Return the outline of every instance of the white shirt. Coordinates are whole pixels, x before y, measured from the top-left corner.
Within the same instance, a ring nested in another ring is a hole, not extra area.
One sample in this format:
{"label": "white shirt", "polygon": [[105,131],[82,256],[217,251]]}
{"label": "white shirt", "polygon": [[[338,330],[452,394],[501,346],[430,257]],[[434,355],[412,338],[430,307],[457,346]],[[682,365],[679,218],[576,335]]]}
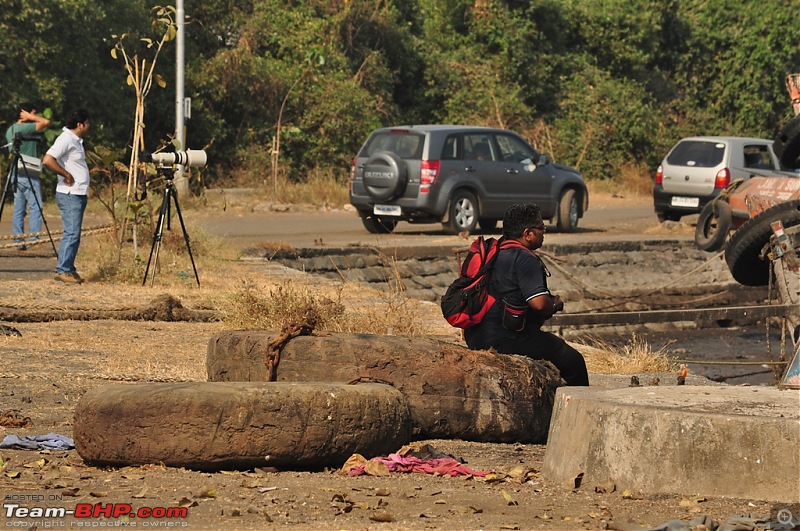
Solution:
{"label": "white shirt", "polygon": [[77,195],[88,195],[90,180],[89,170],[86,160],[83,139],[65,127],[62,133],[46,153],[51,156],[66,170],[74,177],[74,184],[68,187],[64,182],[64,177],[59,174],[56,192]]}

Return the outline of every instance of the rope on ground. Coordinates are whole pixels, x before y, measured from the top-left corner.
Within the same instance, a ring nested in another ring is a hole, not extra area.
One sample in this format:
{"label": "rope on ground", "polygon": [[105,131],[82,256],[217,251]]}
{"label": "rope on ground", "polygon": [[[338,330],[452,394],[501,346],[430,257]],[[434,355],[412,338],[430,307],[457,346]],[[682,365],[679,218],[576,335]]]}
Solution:
{"label": "rope on ground", "polygon": [[705,365],[738,365],[742,366],[753,365],[786,365],[788,361],[744,361],[726,360],[704,361],[681,359],[675,359],[674,362],[679,363]]}
{"label": "rope on ground", "polygon": [[[54,242],[63,239],[63,230],[57,231],[50,231],[49,236],[47,231],[42,232],[0,236],[0,241],[23,239],[25,241],[13,241],[10,243],[0,245],[0,249],[13,248],[43,244],[48,243],[51,236]],[[82,229],[81,234],[84,236],[99,234],[115,230],[115,225],[109,225],[95,226]],[[36,241],[29,241],[30,238],[41,238]]]}
{"label": "rope on ground", "polygon": [[[178,383],[200,381],[204,381],[199,379],[166,376],[162,377],[156,376],[149,377],[138,375],[105,375],[94,372],[71,372],[69,373],[62,373],[59,377],[70,379],[102,380],[109,381],[138,382],[173,383]],[[50,373],[5,373],[0,373],[0,379],[24,379],[31,380],[35,379],[52,380],[54,374]]]}
{"label": "rope on ground", "polygon": [[92,309],[61,308],[46,310],[15,310],[0,306],[0,320],[8,322],[48,322],[66,320],[86,321],[107,319],[122,320],[175,322],[185,321],[194,322],[210,322],[222,320],[220,313],[214,310],[199,310],[184,308],[180,300],[168,294],[162,294],[151,300],[149,305],[142,307],[106,309],[108,308]]}
{"label": "rope on ground", "polygon": [[558,265],[551,259],[547,260],[548,264],[563,274],[574,283],[586,290],[589,294],[600,295],[620,299],[620,301],[615,303],[590,310],[590,312],[601,312],[609,309],[618,307],[633,301],[655,294],[676,283],[694,274],[698,271],[708,266],[711,261],[716,259],[723,255],[724,251],[714,255],[698,266],[681,276],[657,288],[641,294],[624,297],[595,288],[591,287],[564,268]]}
{"label": "rope on ground", "polygon": [[45,303],[17,304],[4,304],[0,303],[0,314],[5,311],[28,312],[42,311],[57,312],[117,312],[134,311],[141,308],[141,305],[135,306],[112,306],[114,307],[89,305],[75,306],[65,306],[61,304]]}

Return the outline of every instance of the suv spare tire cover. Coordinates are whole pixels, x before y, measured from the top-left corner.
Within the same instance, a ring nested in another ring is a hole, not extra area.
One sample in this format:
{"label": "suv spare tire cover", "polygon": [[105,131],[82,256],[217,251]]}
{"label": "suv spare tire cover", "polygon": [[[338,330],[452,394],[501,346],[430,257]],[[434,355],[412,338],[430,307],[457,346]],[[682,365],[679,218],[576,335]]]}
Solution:
{"label": "suv spare tire cover", "polygon": [[390,152],[382,152],[374,155],[368,159],[364,167],[362,177],[364,185],[370,197],[375,200],[389,200],[403,193],[407,182],[407,172],[406,165],[400,157]]}

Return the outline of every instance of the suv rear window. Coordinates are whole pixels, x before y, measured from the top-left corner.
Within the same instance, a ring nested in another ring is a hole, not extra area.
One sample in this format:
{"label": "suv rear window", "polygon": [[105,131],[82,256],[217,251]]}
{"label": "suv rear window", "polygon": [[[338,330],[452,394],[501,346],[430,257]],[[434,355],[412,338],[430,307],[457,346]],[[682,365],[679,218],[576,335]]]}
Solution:
{"label": "suv rear window", "polygon": [[392,152],[404,159],[421,159],[424,143],[424,135],[413,133],[403,130],[385,132],[377,133],[370,138],[359,155],[361,157],[370,157],[376,153],[387,151]]}
{"label": "suv rear window", "polygon": [[672,150],[667,158],[667,163],[674,166],[709,167],[714,167],[720,164],[723,160],[725,149],[725,144],[721,142],[715,142],[689,140],[682,141]]}

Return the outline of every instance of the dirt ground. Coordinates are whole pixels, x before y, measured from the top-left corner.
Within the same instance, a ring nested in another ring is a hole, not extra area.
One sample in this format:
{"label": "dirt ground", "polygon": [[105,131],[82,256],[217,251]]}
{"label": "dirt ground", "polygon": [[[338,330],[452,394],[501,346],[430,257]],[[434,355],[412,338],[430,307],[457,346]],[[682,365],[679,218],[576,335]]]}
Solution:
{"label": "dirt ground", "polygon": [[[688,520],[704,514],[718,521],[734,515],[769,515],[771,506],[767,502],[705,497],[700,492],[689,495],[651,495],[627,491],[624,485],[583,485],[575,489],[548,483],[540,474],[546,447],[541,445],[475,443],[455,440],[424,441],[439,451],[458,458],[475,470],[495,472],[485,477],[468,476],[446,477],[418,473],[349,477],[332,469],[312,471],[262,469],[208,473],[151,464],[121,468],[88,467],[75,451],[42,451],[0,449],[0,490],[4,505],[0,520],[4,528],[96,527],[127,526],[189,527],[195,529],[273,529],[277,528],[371,530],[416,529],[643,529],[675,519]],[[205,381],[205,349],[211,335],[226,327],[222,322],[174,322],[99,319],[7,323],[22,334],[0,335],[0,439],[8,435],[30,436],[54,433],[72,437],[72,412],[85,391],[98,386],[140,381]],[[47,279],[7,279],[0,283],[0,299],[4,310],[42,311],[57,314],[86,311],[129,311],[146,307],[156,295],[169,294],[181,300],[186,307],[206,311],[224,307],[224,293],[231,290],[231,279],[251,277],[267,283],[281,281],[280,275],[257,264],[223,261],[214,277],[204,277],[203,288],[193,287],[193,279],[179,274],[150,289],[91,282],[82,286],[66,286]],[[23,508],[68,508],[129,504],[133,508],[186,508],[186,516],[156,520],[141,518],[62,518],[48,514],[11,512],[13,503]],[[422,304],[418,311],[429,313],[434,323],[437,306]],[[441,324],[431,335],[452,336],[452,330]],[[163,438],[182,437],[173,428],[164,425]]]}

